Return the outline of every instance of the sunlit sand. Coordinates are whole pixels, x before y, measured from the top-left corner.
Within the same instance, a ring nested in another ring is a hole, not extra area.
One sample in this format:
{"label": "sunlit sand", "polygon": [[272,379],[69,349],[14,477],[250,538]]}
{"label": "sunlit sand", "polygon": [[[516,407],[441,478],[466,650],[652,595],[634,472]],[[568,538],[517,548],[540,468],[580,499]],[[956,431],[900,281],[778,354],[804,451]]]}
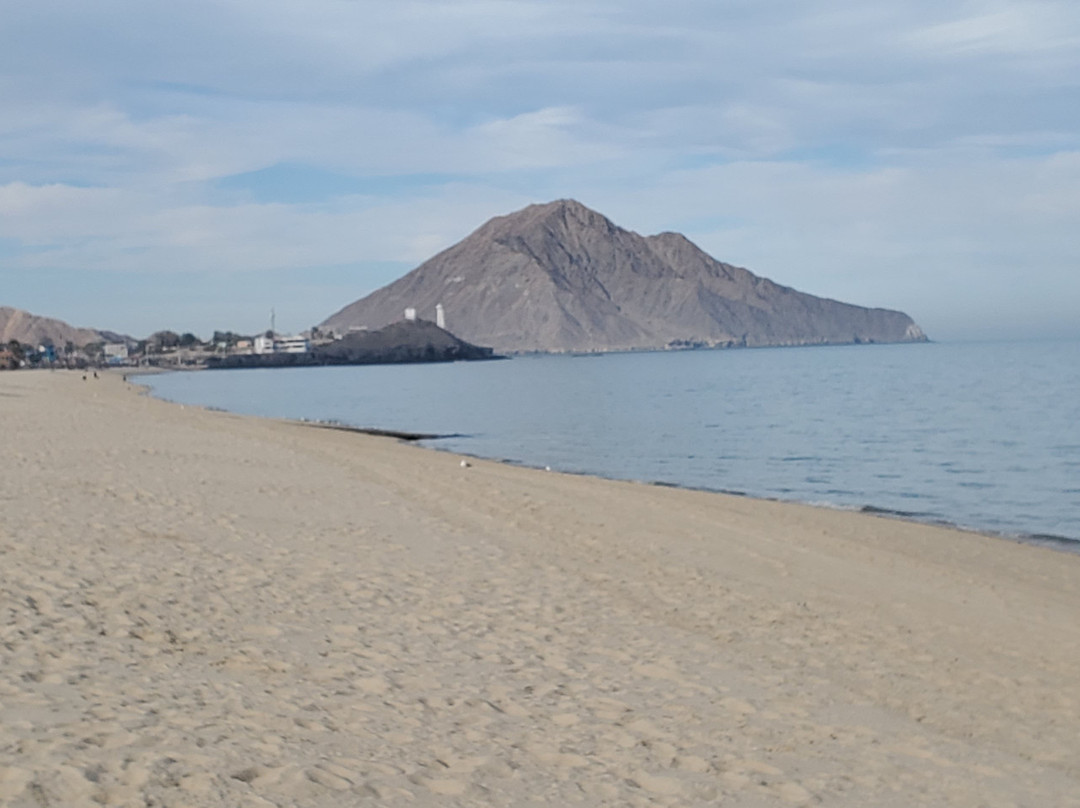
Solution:
{"label": "sunlit sand", "polygon": [[0,805],[318,806],[389,805],[1080,805],[1080,556],[954,531],[843,512],[528,470],[421,449],[385,439],[174,405],[150,399],[112,374],[84,381],[76,372],[0,373],[0,461]]}

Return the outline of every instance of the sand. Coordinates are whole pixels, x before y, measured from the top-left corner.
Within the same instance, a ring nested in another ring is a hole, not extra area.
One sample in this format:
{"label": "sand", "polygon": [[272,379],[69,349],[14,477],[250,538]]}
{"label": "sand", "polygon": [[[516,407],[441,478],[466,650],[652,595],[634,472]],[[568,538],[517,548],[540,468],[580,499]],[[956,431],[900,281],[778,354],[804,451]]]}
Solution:
{"label": "sand", "polygon": [[385,439],[173,405],[150,399],[111,374],[85,381],[75,372],[0,373],[0,806],[702,805],[955,806],[1080,806],[1080,556],[999,539],[851,513],[528,470],[421,449]]}

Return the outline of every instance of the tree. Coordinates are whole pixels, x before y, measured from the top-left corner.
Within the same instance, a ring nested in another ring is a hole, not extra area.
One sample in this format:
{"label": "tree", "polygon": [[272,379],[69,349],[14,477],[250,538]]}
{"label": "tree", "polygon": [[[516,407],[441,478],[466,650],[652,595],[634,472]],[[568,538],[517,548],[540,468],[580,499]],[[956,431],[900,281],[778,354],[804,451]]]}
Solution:
{"label": "tree", "polygon": [[219,331],[215,330],[213,334],[212,342],[216,344],[223,343],[230,347],[234,346],[238,341],[249,339],[251,338],[231,331]]}
{"label": "tree", "polygon": [[175,348],[179,345],[180,337],[174,332],[165,330],[153,333],[147,340],[149,349],[153,352],[160,352],[166,348]]}

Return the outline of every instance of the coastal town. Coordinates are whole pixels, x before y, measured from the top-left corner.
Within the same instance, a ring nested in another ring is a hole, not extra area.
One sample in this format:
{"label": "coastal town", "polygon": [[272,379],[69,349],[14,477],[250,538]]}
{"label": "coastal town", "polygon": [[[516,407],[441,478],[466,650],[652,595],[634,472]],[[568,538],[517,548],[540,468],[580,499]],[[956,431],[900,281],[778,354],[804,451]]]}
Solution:
{"label": "coastal town", "polygon": [[[445,311],[440,303],[434,307],[434,322],[419,316],[417,307],[407,306],[398,320],[375,330],[359,324],[336,329],[317,326],[293,336],[277,332],[273,313],[270,328],[261,334],[245,335],[230,331],[216,331],[206,342],[190,332],[159,331],[141,341],[110,332],[73,328],[62,322],[7,308],[7,331],[0,321],[0,370],[37,369],[147,369],[178,370],[297,367],[302,366],[464,361],[496,358],[492,349],[467,343],[445,330]],[[22,328],[23,339],[12,336],[21,332],[10,327],[21,322],[32,326]]]}
{"label": "coastal town", "polygon": [[[209,340],[203,340],[191,332],[178,333],[162,329],[142,340],[108,331],[75,328],[61,321],[9,308],[0,308],[0,370],[33,369],[142,368],[187,369],[289,364],[290,359],[299,364],[311,363],[313,356],[337,343],[353,343],[357,338],[375,334],[365,326],[356,324],[334,329],[316,326],[294,335],[280,333],[276,328],[275,314],[271,311],[270,328],[256,335],[215,330]],[[414,306],[403,309],[399,321],[420,328],[425,321]],[[434,325],[442,332],[446,327],[445,311],[441,303],[434,306]],[[415,336],[415,327],[404,332]]]}
{"label": "coastal town", "polygon": [[125,367],[194,368],[207,366],[211,359],[234,355],[301,354],[309,352],[314,346],[332,343],[338,335],[331,332],[323,332],[316,328],[297,335],[283,335],[270,330],[258,335],[243,335],[228,331],[215,331],[210,340],[202,340],[191,333],[178,334],[172,331],[159,331],[144,339],[121,339],[114,341],[97,341],[79,345],[69,340],[59,345],[48,339],[36,344],[24,343],[13,339],[0,346],[0,371],[27,368],[58,368],[77,369],[111,367]]}

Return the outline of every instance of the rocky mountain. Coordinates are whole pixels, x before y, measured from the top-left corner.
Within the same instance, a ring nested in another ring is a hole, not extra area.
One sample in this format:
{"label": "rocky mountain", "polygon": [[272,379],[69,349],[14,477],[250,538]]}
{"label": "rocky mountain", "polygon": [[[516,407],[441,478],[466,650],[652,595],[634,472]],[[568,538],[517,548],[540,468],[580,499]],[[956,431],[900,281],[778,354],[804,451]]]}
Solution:
{"label": "rocky mountain", "polygon": [[60,320],[34,315],[25,311],[9,307],[0,307],[0,343],[7,343],[13,340],[22,343],[36,346],[48,342],[58,347],[62,347],[69,341],[78,347],[94,342],[103,341],[105,338],[101,332],[91,329],[74,327]]}
{"label": "rocky mountain", "polygon": [[461,338],[505,352],[579,352],[688,347],[763,346],[921,341],[927,338],[909,316],[897,311],[865,308],[805,294],[712,258],[682,235],[668,233],[647,237],[619,228],[602,215],[573,200],[559,200],[492,219],[462,241],[432,258],[400,279],[335,313],[321,326],[340,332],[359,326],[375,329],[401,318],[406,307],[415,308],[421,318],[435,319],[437,303],[443,307],[446,327]]}

